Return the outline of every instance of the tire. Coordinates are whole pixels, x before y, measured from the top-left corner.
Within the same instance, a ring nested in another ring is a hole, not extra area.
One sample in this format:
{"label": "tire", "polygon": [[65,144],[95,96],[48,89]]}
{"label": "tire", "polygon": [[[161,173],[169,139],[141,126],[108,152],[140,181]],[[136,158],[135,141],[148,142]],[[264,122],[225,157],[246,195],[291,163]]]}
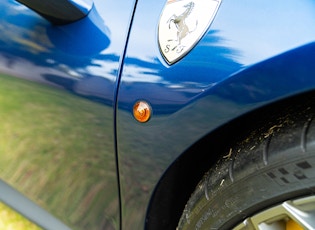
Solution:
{"label": "tire", "polygon": [[[284,202],[292,201],[297,202],[299,198],[307,197],[307,204],[314,213],[315,207],[312,197],[315,191],[315,122],[313,118],[314,110],[309,107],[294,113],[289,110],[276,119],[266,120],[263,125],[250,131],[242,140],[235,143],[202,178],[186,205],[181,217],[177,228],[178,230],[197,229],[303,229],[301,228],[258,228],[259,223],[253,225],[253,221],[258,216],[265,210],[266,215],[259,221],[265,223],[295,222],[305,229],[315,229],[314,221],[308,225],[302,223],[296,215],[282,209]],[[276,213],[271,213],[274,207],[278,208]],[[296,209],[303,209],[295,205]]]}

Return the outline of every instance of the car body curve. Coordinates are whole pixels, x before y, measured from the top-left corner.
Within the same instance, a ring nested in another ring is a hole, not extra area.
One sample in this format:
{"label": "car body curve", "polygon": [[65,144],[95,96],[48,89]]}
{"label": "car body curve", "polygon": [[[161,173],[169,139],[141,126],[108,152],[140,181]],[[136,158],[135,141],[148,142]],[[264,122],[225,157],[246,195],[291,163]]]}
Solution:
{"label": "car body curve", "polygon": [[[3,106],[1,111],[12,111],[4,116],[3,124],[13,123],[9,118],[20,119],[15,113],[26,114],[17,125],[3,128],[9,135],[1,138],[6,141],[2,180],[9,184],[72,228],[139,229],[173,229],[198,178],[203,151],[195,152],[200,142],[206,140],[210,148],[217,149],[216,138],[210,138],[213,133],[220,133],[219,138],[224,139],[238,134],[232,127],[240,118],[285,99],[294,97],[314,90],[315,32],[310,29],[315,23],[313,12],[315,6],[312,1],[278,1],[274,3],[263,1],[222,1],[215,18],[205,34],[194,48],[175,64],[169,65],[163,58],[158,45],[158,28],[165,1],[94,1],[94,7],[86,18],[68,25],[54,26],[24,6],[11,0],[2,4],[1,28],[3,36],[0,41],[1,69],[4,84],[12,85],[7,91],[28,92],[24,95],[11,95],[12,99],[26,98],[16,105],[23,106],[10,110]],[[140,123],[135,120],[132,113],[134,104],[140,100],[148,102],[152,109],[152,118],[146,123]],[[186,193],[180,196],[177,190],[186,180],[190,182]],[[32,187],[32,181],[41,181],[41,188],[37,190]],[[39,146],[26,151],[15,142],[28,146]],[[22,160],[7,156],[11,151]],[[32,131],[23,131],[22,126],[29,127]],[[30,132],[40,135],[28,138]],[[69,181],[63,182],[63,177],[68,177]],[[50,119],[56,122],[49,126]],[[63,171],[59,168],[52,167],[59,164]],[[19,169],[15,175],[13,168]],[[26,216],[36,222],[32,216]],[[213,158],[218,156],[214,151]],[[48,184],[50,192],[46,192]]]}

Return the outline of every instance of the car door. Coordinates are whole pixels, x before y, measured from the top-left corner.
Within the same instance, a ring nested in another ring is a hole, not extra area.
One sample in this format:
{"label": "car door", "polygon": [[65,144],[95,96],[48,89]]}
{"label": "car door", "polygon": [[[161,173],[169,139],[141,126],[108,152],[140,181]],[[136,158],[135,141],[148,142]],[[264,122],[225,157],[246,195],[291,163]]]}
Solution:
{"label": "car door", "polygon": [[[0,140],[0,183],[0,200],[39,226],[48,229],[117,229],[120,223],[118,184],[116,165],[114,125],[114,115],[115,95],[118,78],[134,4],[134,0],[124,1],[109,1],[95,0],[87,16],[74,22],[55,25],[26,6],[14,0],[1,1],[0,12]],[[48,1],[43,5],[54,3]],[[33,1],[37,5],[42,3]]]}

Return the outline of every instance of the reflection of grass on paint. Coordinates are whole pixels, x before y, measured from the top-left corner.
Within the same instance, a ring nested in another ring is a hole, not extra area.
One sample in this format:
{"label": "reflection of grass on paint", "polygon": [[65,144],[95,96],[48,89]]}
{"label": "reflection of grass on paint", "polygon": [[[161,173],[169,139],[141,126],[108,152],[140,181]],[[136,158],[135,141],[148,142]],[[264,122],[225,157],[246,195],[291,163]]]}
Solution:
{"label": "reflection of grass on paint", "polygon": [[0,75],[0,177],[46,209],[62,220],[72,228],[85,229],[105,228],[110,229],[112,225],[116,225],[117,199],[116,200],[117,186],[115,179],[115,165],[113,147],[112,109],[103,105],[77,96],[61,90],[57,90],[24,80],[6,76]]}
{"label": "reflection of grass on paint", "polygon": [[0,230],[38,230],[42,229],[40,228],[36,225],[30,221],[26,219],[21,215],[10,208],[4,204],[0,202]]}

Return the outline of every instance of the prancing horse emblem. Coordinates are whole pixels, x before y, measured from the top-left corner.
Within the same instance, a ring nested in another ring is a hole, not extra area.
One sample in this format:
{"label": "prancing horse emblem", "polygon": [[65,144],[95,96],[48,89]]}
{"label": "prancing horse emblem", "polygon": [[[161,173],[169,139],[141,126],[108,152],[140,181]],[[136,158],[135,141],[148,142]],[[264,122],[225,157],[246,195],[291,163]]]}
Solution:
{"label": "prancing horse emblem", "polygon": [[[179,43],[171,49],[173,50],[177,49],[177,52],[182,52],[180,51],[184,48],[181,44],[182,39],[184,39],[187,35],[193,31],[193,30],[190,31],[185,21],[192,11],[194,6],[194,2],[191,2],[184,6],[186,9],[181,15],[177,16],[174,13],[168,21],[169,27],[169,29],[171,29],[171,25],[174,24],[177,30],[177,40],[175,40]],[[195,30],[197,27],[198,21],[196,19],[196,25]],[[173,41],[173,39],[171,39],[167,41]]]}
{"label": "prancing horse emblem", "polygon": [[180,59],[190,51],[201,38],[206,31],[213,20],[219,7],[221,0],[168,0],[165,6],[159,22],[158,37],[160,49],[166,61],[171,65]]}

